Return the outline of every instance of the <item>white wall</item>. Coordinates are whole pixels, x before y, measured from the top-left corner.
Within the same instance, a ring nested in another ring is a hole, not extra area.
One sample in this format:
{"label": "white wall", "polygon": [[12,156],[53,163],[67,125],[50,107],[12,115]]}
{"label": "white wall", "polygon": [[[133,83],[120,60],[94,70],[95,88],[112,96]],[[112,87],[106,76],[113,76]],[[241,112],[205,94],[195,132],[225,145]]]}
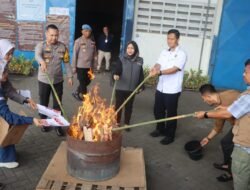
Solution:
{"label": "white wall", "polygon": [[[150,66],[154,65],[162,49],[167,48],[166,35],[160,34],[150,33],[136,32],[134,28],[133,39],[138,43],[140,50],[140,54],[144,59],[145,66]],[[188,57],[188,61],[185,70],[189,70],[191,69],[198,70],[199,66],[199,62],[201,54],[202,38],[198,38],[192,37],[181,36],[180,43],[181,47],[187,52]],[[204,43],[203,53],[202,54],[201,69],[203,72],[203,74],[207,74],[208,72],[210,58],[212,45],[212,38],[210,39],[206,39]],[[217,4],[216,13],[216,21],[215,19],[213,34],[217,35],[219,30],[221,13],[222,11],[223,0],[211,0],[211,3]],[[185,2],[185,1],[190,2],[207,3],[209,0],[179,0]],[[134,22],[136,24],[136,17]]]}
{"label": "white wall", "polygon": [[[166,37],[166,35],[157,34],[143,33],[138,33],[134,36],[134,40],[138,43],[140,50],[140,55],[144,58],[144,62],[145,66],[152,66],[155,64],[158,57],[161,51],[165,48],[167,48]],[[198,38],[185,37],[181,37],[180,41],[180,45],[186,52],[188,56],[188,61],[186,65],[185,70],[196,69],[198,69],[200,54],[201,49],[202,39]],[[211,44],[212,44],[210,39],[206,39],[204,44],[202,64],[201,63],[201,68],[204,74],[207,74],[208,70],[209,61],[211,48]]]}

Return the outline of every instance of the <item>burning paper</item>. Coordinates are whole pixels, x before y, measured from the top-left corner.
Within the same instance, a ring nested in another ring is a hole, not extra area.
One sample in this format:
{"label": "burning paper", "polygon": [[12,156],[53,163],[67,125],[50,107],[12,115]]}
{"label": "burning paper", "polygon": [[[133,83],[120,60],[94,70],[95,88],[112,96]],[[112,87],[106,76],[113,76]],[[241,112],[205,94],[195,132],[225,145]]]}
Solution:
{"label": "burning paper", "polygon": [[88,94],[84,95],[84,100],[82,106],[79,107],[77,115],[73,117],[73,120],[69,128],[69,135],[77,139],[82,140],[95,141],[93,142],[102,141],[107,141],[112,140],[112,128],[116,126],[116,116],[114,107],[109,107],[104,99],[99,96],[99,87],[95,86]]}

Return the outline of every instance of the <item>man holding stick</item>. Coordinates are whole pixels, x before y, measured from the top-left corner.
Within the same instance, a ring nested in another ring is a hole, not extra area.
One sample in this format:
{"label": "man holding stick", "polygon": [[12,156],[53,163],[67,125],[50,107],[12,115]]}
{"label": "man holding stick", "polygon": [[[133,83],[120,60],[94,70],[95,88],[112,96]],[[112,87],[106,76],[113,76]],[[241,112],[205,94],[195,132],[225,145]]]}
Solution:
{"label": "man holding stick", "polygon": [[[56,92],[61,103],[62,100],[63,90],[63,78],[62,61],[66,69],[68,80],[69,85],[72,86],[73,84],[73,77],[71,67],[69,63],[69,53],[64,43],[58,41],[59,35],[59,30],[56,25],[51,24],[46,27],[46,41],[38,44],[35,49],[35,57],[40,66],[39,67],[38,77],[39,89],[40,104],[48,107],[51,92],[53,96],[53,109],[57,110],[61,110],[60,105],[55,95],[52,91],[53,90],[51,85],[53,85]],[[61,127],[57,127],[56,132],[58,136],[64,136],[64,132]],[[50,128],[43,127],[41,132],[48,132]],[[48,118],[44,115],[40,115],[42,119]],[[50,85],[50,79],[53,84]]]}
{"label": "man holding stick", "polygon": [[221,118],[225,118],[225,119],[233,117],[236,118],[236,122],[233,128],[233,141],[235,145],[232,155],[232,169],[234,184],[234,190],[245,190],[250,189],[250,126],[250,68],[250,59],[248,59],[245,64],[245,70],[243,74],[245,82],[248,86],[246,91],[242,93],[238,99],[234,101],[232,105],[228,107],[218,107],[216,111],[204,112],[205,111],[196,112],[196,117],[200,119],[207,118],[214,118],[216,119]]}
{"label": "man holding stick", "polygon": [[[184,67],[186,63],[187,59],[187,55],[181,48],[179,45],[179,39],[180,35],[179,31],[175,29],[172,29],[168,31],[167,39],[167,43],[169,48],[162,51],[159,58],[157,62],[151,70],[150,75],[153,76],[159,75],[159,80],[156,91],[155,96],[155,100],[154,111],[155,119],[161,119],[166,117],[166,111],[167,113],[167,117],[172,117],[177,115],[178,100],[182,90],[182,85],[184,73]],[[166,123],[165,122],[157,123],[156,129],[150,135],[153,137],[158,137],[162,135],[166,137],[162,141],[161,139],[161,144],[166,145],[171,143],[174,141],[177,124],[177,120],[173,120]]]}
{"label": "man holding stick", "polygon": [[[235,90],[228,90],[221,92],[217,92],[213,85],[209,84],[205,84],[201,86],[199,90],[204,101],[206,103],[211,106],[228,106],[232,104],[239,96],[240,94],[241,93]],[[223,153],[224,161],[222,164],[214,163],[213,166],[217,169],[223,170],[227,172],[223,174],[218,177],[217,178],[218,181],[225,182],[232,180],[231,167],[231,156],[233,149],[234,145],[233,140],[233,135],[232,130],[231,128],[221,140],[221,145]],[[204,146],[208,144],[212,139],[220,133],[222,132],[225,122],[228,121],[233,126],[236,120],[232,117],[228,119],[215,119],[214,126],[213,128],[208,135],[201,140],[201,145]]]}

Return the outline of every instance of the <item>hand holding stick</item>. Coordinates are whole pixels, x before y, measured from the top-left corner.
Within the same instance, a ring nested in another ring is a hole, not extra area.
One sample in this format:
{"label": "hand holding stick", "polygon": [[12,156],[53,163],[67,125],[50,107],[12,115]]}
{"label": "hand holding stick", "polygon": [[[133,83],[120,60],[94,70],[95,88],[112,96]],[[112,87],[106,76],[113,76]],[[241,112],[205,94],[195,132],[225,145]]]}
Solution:
{"label": "hand holding stick", "polygon": [[149,74],[136,88],[130,95],[123,103],[116,111],[115,114],[116,116],[118,112],[121,111],[121,110],[128,102],[138,91],[142,86],[151,76]]}
{"label": "hand holding stick", "polygon": [[115,93],[117,81],[116,79],[114,82],[111,98],[110,103],[110,108],[113,104]]}
{"label": "hand holding stick", "polygon": [[66,120],[68,120],[65,112],[60,100],[57,93],[51,80],[47,72],[46,71],[46,76],[48,80],[53,92],[56,99],[62,112],[62,113]]}

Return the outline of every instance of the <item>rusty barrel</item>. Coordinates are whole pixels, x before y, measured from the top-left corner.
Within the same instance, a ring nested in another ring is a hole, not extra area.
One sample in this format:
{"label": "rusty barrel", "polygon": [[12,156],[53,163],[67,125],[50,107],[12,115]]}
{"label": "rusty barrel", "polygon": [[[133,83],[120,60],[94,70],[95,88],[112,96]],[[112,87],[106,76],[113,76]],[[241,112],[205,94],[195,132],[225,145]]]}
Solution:
{"label": "rusty barrel", "polygon": [[77,140],[67,134],[67,168],[68,174],[76,178],[89,181],[98,181],[107,180],[115,176],[119,172],[120,166],[120,155],[121,151],[122,137],[120,133],[113,133],[113,137],[112,141],[104,142],[89,142],[82,140]]}

